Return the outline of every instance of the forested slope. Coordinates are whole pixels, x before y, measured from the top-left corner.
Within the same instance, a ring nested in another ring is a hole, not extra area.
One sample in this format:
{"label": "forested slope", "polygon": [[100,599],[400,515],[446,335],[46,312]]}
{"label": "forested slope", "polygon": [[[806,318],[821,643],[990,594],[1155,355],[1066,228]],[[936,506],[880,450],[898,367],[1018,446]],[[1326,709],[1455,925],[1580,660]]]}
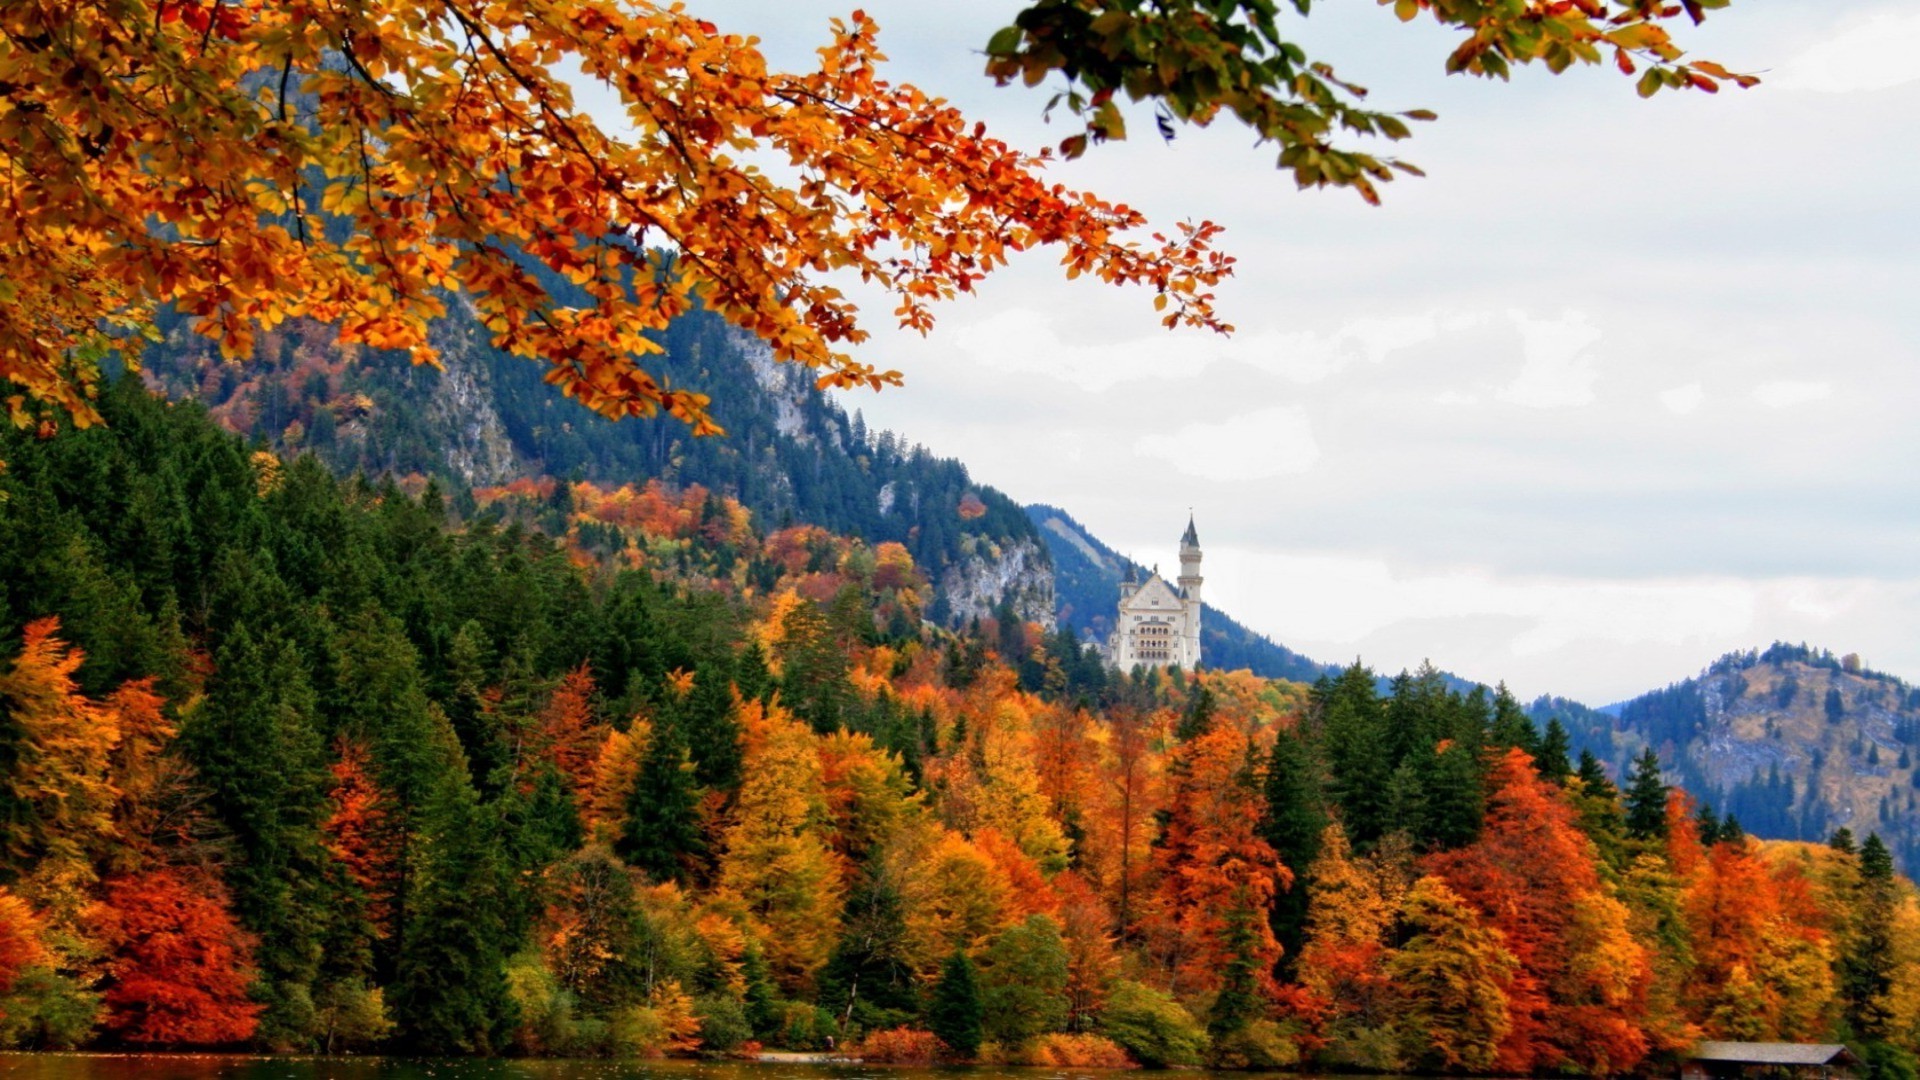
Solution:
{"label": "forested slope", "polygon": [[124,382],[103,401],[107,428],[0,435],[0,1043],[16,1046],[190,1047],[631,1055],[837,1045],[874,1060],[980,1059],[1066,1066],[1178,1063],[1560,1074],[1655,1069],[1699,1036],[1852,1041],[1887,1068],[1920,1039],[1920,906],[1877,837],[1766,845],[1695,815],[1650,766],[1618,793],[1593,759],[1573,765],[1505,695],[1459,691],[1431,670],[1381,682],[1360,666],[1305,686],[1235,673],[1112,678],[1066,632],[991,616],[959,636],[917,618],[934,592],[903,544],[861,544],[814,526],[770,527],[739,502],[694,486],[515,482],[452,508],[435,484],[340,481],[315,460],[252,451],[192,405],[167,406]]}
{"label": "forested slope", "polygon": [[1766,649],[1726,654],[1695,677],[1640,696],[1601,713],[1562,702],[1538,702],[1535,713],[1562,717],[1578,746],[1587,747],[1621,769],[1647,745],[1656,750],[1674,778],[1759,835],[1816,840],[1841,827],[1882,833],[1905,868],[1920,864],[1920,689],[1864,665],[1857,656],[1840,656],[1804,645],[1775,644]]}
{"label": "forested slope", "polygon": [[937,585],[928,616],[952,626],[1009,602],[1023,617],[1050,619],[1053,608],[1047,553],[1019,506],[995,489],[973,482],[964,465],[888,432],[873,432],[815,388],[808,368],[775,364],[767,348],[706,311],[693,311],[659,335],[665,351],[650,361],[657,374],[673,386],[708,393],[726,437],[695,438],[677,421],[613,423],[554,393],[538,366],[491,348],[471,313],[457,302],[433,330],[446,370],[412,367],[402,356],[337,345],[331,328],[296,320],[266,333],[248,365],[225,364],[176,317],[162,320],[163,341],[147,351],[146,378],[172,398],[200,400],[223,425],[287,453],[312,452],[341,475],[439,476],[449,491],[545,477],[615,486],[654,479],[670,484],[697,484],[736,499],[768,524],[809,523],[869,541],[903,543]]}

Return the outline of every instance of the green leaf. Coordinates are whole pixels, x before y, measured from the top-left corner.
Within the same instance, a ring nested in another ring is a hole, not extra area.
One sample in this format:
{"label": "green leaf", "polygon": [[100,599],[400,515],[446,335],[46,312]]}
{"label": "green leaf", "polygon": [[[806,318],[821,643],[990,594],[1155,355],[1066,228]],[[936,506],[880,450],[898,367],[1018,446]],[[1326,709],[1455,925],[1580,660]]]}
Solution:
{"label": "green leaf", "polygon": [[1022,38],[1022,31],[1016,26],[1007,26],[994,33],[985,50],[990,56],[1008,56],[1017,52]]}

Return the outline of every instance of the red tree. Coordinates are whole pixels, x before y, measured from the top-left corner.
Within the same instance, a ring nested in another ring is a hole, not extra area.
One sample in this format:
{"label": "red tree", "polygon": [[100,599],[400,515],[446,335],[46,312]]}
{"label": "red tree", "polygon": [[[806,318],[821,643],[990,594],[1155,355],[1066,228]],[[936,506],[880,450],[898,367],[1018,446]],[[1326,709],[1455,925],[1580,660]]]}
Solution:
{"label": "red tree", "polygon": [[388,813],[388,800],[370,775],[368,750],[344,737],[338,744],[339,759],[330,767],[335,780],[329,796],[333,809],[323,827],[325,847],[365,898],[367,919],[375,939],[389,938],[393,929],[393,899],[399,876],[398,858],[399,834]]}
{"label": "red tree", "polygon": [[1522,1073],[1572,1066],[1593,1073],[1626,1072],[1644,1056],[1649,1042],[1640,1025],[1650,970],[1645,952],[1626,931],[1626,911],[1600,879],[1596,852],[1560,791],[1541,780],[1527,754],[1512,750],[1492,763],[1488,778],[1491,794],[1483,837],[1474,846],[1430,856],[1426,865],[1500,930],[1520,965],[1509,991],[1512,1027],[1501,1044],[1495,1070]]}
{"label": "red tree", "polygon": [[[1154,857],[1160,883],[1148,925],[1154,948],[1180,993],[1215,991],[1233,962],[1251,963],[1260,993],[1271,1001],[1278,992],[1270,974],[1282,951],[1265,917],[1275,892],[1292,883],[1292,874],[1257,830],[1262,808],[1247,738],[1239,732],[1223,726],[1181,745],[1173,764],[1174,784],[1166,825]],[[1242,934],[1251,940],[1235,944],[1234,921],[1242,920]]]}
{"label": "red tree", "polygon": [[212,876],[191,876],[171,868],[156,868],[107,880],[104,903],[95,912],[112,957],[104,1000],[108,1010],[106,1028],[125,1042],[165,1046],[205,1046],[240,1042],[254,1034],[261,1006],[248,999],[248,987],[257,977],[252,958],[253,940],[241,930],[231,914],[223,887]]}
{"label": "red tree", "polygon": [[583,800],[593,781],[593,767],[608,728],[597,720],[593,707],[594,680],[585,662],[563,677],[539,715],[538,751],[556,766],[570,793],[578,800]]}

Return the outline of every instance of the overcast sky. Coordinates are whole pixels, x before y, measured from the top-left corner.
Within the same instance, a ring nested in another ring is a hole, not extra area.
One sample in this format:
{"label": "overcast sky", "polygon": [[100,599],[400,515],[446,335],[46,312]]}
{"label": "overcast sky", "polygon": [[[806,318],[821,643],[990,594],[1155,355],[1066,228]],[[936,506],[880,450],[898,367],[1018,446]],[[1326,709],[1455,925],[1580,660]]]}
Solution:
{"label": "overcast sky", "polygon": [[[1920,681],[1920,296],[1920,12],[1911,0],[1740,0],[1682,38],[1694,54],[1767,76],[1760,89],[1640,98],[1613,72],[1521,73],[1509,85],[1442,75],[1450,38],[1362,0],[1320,4],[1300,35],[1386,107],[1439,110],[1400,151],[1430,174],[1390,184],[1379,210],[1346,193],[1299,192],[1239,127],[1187,130],[1169,147],[1136,112],[1134,138],[1053,170],[1058,179],[1147,210],[1157,221],[1216,219],[1240,272],[1220,294],[1234,337],[1161,330],[1145,295],[1061,277],[1052,254],[1036,253],[990,281],[982,296],[945,307],[930,338],[890,331],[878,303],[865,359],[906,373],[905,388],[846,397],[870,422],[967,462],[975,477],[1023,501],[1062,505],[1115,548],[1169,567],[1190,505],[1204,545],[1208,601],[1309,656],[1394,670],[1428,659],[1463,676],[1603,704],[1686,677],[1726,650],[1804,639]],[[952,99],[1008,140],[1037,149],[1071,132],[1040,121],[1045,92],[995,88],[981,74],[980,48],[1017,2],[868,2],[896,78]],[[850,3],[827,0],[699,0],[694,8],[726,29],[761,34],[768,55],[790,69],[806,62]]]}

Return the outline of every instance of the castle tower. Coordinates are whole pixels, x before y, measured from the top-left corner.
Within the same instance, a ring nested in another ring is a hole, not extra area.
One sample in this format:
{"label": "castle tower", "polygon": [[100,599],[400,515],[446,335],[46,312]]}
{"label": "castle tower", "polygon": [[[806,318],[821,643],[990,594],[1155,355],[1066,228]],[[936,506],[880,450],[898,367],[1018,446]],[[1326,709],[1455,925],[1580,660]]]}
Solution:
{"label": "castle tower", "polygon": [[1180,546],[1181,573],[1176,584],[1162,578],[1156,565],[1143,580],[1130,559],[1121,586],[1115,621],[1105,652],[1109,664],[1125,672],[1137,667],[1160,668],[1177,665],[1188,671],[1196,670],[1200,662],[1201,553],[1191,517]]}
{"label": "castle tower", "polygon": [[1201,660],[1200,637],[1203,578],[1201,574],[1202,554],[1191,513],[1189,523],[1181,539],[1179,554],[1181,570],[1178,580],[1185,616],[1182,627],[1181,662],[1187,670],[1197,670]]}

